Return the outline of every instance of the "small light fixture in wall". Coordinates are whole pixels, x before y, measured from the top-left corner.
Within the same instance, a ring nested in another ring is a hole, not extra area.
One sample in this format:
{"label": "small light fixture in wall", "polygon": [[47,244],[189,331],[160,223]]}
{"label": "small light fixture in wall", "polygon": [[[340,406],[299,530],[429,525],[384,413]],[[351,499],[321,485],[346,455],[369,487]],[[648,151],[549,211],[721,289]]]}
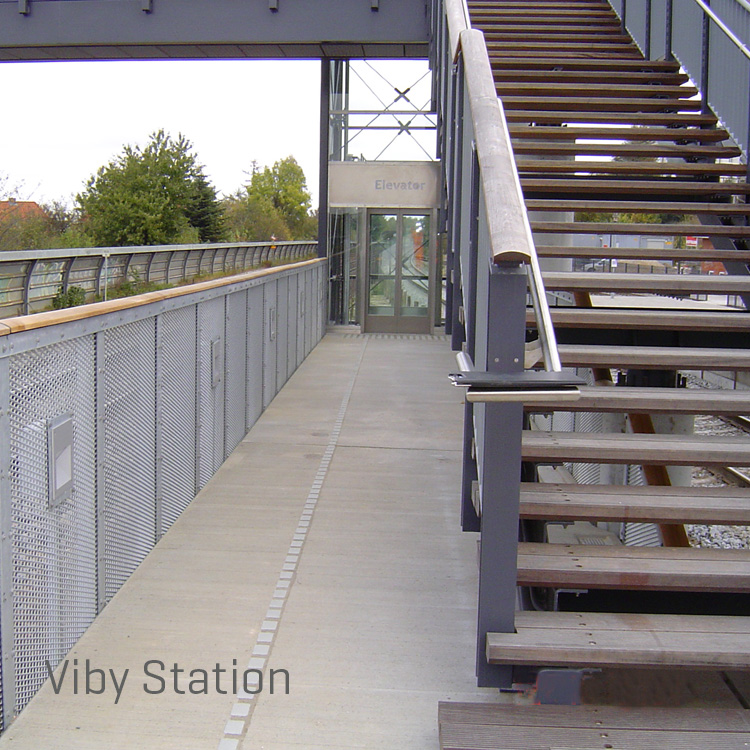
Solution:
{"label": "small light fixture in wall", "polygon": [[371,11],[375,12],[379,11],[379,0],[371,0]]}
{"label": "small light fixture in wall", "polygon": [[153,10],[153,0],[141,0],[142,4],[141,7],[143,12],[147,13],[151,13]]}
{"label": "small light fixture in wall", "polygon": [[73,454],[74,426],[72,413],[66,413],[49,420],[47,427],[49,508],[53,508],[72,497],[73,487]]}
{"label": "small light fixture in wall", "polygon": [[278,12],[279,8],[278,4],[278,0],[269,0],[269,10],[273,12]]}

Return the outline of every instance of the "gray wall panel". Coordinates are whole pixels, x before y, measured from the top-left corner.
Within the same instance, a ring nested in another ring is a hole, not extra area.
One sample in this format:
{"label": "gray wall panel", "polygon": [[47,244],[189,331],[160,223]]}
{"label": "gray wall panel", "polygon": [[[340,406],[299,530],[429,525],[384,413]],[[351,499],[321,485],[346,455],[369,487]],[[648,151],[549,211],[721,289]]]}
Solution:
{"label": "gray wall panel", "polygon": [[246,433],[246,369],[247,321],[247,291],[230,294],[226,299],[226,324],[225,373],[226,377],[225,388],[225,434],[224,459],[228,456],[241,441]]}
{"label": "gray wall panel", "polygon": [[196,488],[195,456],[196,426],[196,392],[195,383],[196,361],[196,307],[192,305],[163,313],[157,320],[157,485],[158,535],[163,535],[195,496]]}

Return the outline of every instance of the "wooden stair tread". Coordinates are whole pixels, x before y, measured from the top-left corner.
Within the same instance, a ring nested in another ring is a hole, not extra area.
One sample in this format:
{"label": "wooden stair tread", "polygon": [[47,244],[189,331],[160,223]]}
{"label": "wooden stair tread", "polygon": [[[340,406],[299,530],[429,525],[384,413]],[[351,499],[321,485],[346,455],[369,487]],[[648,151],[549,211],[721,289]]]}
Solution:
{"label": "wooden stair tread", "polygon": [[[553,544],[521,542],[518,546],[518,585],[543,587],[593,589],[629,589],[663,591],[750,593],[750,550],[698,548],[610,546]],[[744,635],[744,640],[750,650],[750,640]],[[533,663],[546,663],[536,658]]]}
{"label": "wooden stair tread", "polygon": [[535,82],[548,84],[554,82],[586,83],[590,82],[597,83],[617,83],[626,82],[632,85],[640,81],[656,87],[661,85],[676,86],[689,81],[689,77],[683,73],[668,73],[605,71],[598,72],[573,70],[517,70],[509,71],[503,68],[497,69],[492,71],[496,82],[518,83]]}
{"label": "wooden stair tread", "polygon": [[666,248],[598,247],[584,247],[552,246],[537,244],[536,249],[539,257],[592,258],[615,258],[625,260],[646,260],[667,261],[690,260],[709,261],[735,261],[750,262],[750,250],[737,250],[733,248],[702,249],[698,252],[695,248]]}
{"label": "wooden stair tread", "polygon": [[583,114],[572,111],[553,111],[525,110],[509,108],[505,111],[506,120],[510,123],[524,122],[551,125],[560,125],[568,123],[593,123],[600,124],[607,123],[627,125],[640,125],[711,126],[716,124],[718,119],[713,115],[696,114],[690,113],[630,112],[587,111]]}
{"label": "wooden stair tread", "polygon": [[611,84],[577,83],[522,82],[496,82],[496,89],[501,97],[504,91],[511,97],[521,93],[525,99],[534,96],[550,96],[556,99],[563,99],[567,96],[589,99],[594,98],[615,98],[620,92],[624,98],[626,95],[637,94],[639,98],[664,97],[668,95],[670,99],[680,99],[695,96],[699,91],[693,87],[687,86],[620,84],[614,90]]}
{"label": "wooden stair tread", "polygon": [[711,164],[695,162],[642,162],[610,161],[538,160],[516,159],[517,168],[520,174],[543,172],[551,173],[596,174],[631,174],[651,176],[656,175],[727,175],[744,176],[747,168],[741,164],[721,163]]}
{"label": "wooden stair tread", "polygon": [[501,69],[520,68],[524,70],[544,70],[558,68],[565,70],[592,71],[590,72],[607,71],[638,72],[666,72],[676,74],[680,72],[679,64],[671,61],[646,60],[642,58],[630,59],[588,57],[590,58],[570,58],[536,56],[526,59],[502,57],[490,55],[490,64],[493,69]]}
{"label": "wooden stair tread", "polygon": [[[645,201],[631,200],[627,201],[587,200],[580,200],[573,198],[551,198],[547,199],[529,199],[525,201],[528,211],[559,211],[615,213],[672,214],[694,215],[703,214],[727,216],[745,216],[750,214],[750,204],[738,204],[722,202],[658,201]],[[702,231],[703,227],[695,225],[696,230]]]}
{"label": "wooden stair tread", "polygon": [[[516,619],[516,633],[487,633],[487,656],[490,663],[539,664],[563,666],[582,665],[597,667],[659,667],[664,666],[695,669],[750,669],[750,618],[737,617],[619,614],[538,612],[518,612]],[[746,731],[740,725],[734,730]]]}
{"label": "wooden stair tread", "polygon": [[700,111],[700,102],[696,100],[684,100],[676,98],[639,97],[617,96],[614,91],[611,96],[554,96],[542,94],[536,95],[505,95],[501,97],[506,114],[513,111],[534,109],[538,112],[543,112],[548,110],[573,113],[577,118],[585,118],[585,113],[590,111],[602,113],[637,113],[662,112],[673,109],[677,112]]}
{"label": "wooden stair tread", "polygon": [[563,367],[619,367],[623,368],[689,370],[750,370],[750,350],[740,349],[710,349],[691,347],[604,346],[595,345],[562,344],[558,347]]}
{"label": "wooden stair tread", "polygon": [[522,440],[522,460],[555,463],[570,461],[587,463],[706,466],[750,466],[750,438],[713,436],[709,439],[704,436],[663,434],[620,434],[569,432],[555,432],[524,430]]}
{"label": "wooden stair tread", "polygon": [[669,224],[610,222],[566,222],[532,221],[531,225],[532,231],[540,233],[571,234],[606,234],[623,235],[690,236],[699,235],[712,237],[750,238],[750,227],[742,226],[703,224]]}
{"label": "wooden stair tread", "polygon": [[526,519],[572,521],[588,520],[657,523],[663,524],[680,523],[750,525],[750,489],[734,487],[681,487],[521,483],[521,517]]}
{"label": "wooden stair tread", "polygon": [[739,294],[750,291],[750,276],[681,274],[671,273],[656,274],[589,272],[549,272],[543,272],[545,287],[549,290],[587,290],[593,292],[651,292],[669,295],[684,293],[696,293]]}
{"label": "wooden stair tread", "polygon": [[601,139],[637,141],[681,141],[720,142],[728,139],[729,135],[726,131],[718,128],[677,128],[649,127],[625,129],[621,128],[596,127],[581,125],[570,125],[558,128],[542,128],[530,125],[511,124],[508,129],[512,139],[529,138],[537,140]]}
{"label": "wooden stair tread", "polygon": [[[556,328],[581,328],[614,329],[636,328],[640,330],[679,331],[725,331],[744,332],[750,330],[750,315],[740,311],[715,311],[662,309],[592,308],[577,308],[557,307],[551,309],[552,321]],[[527,312],[527,325],[535,326],[533,309]]]}
{"label": "wooden stair tread", "polygon": [[589,194],[606,200],[611,195],[662,195],[668,200],[673,200],[678,195],[708,196],[745,195],[750,194],[750,185],[743,183],[727,183],[691,181],[668,179],[657,180],[651,179],[629,179],[625,177],[609,179],[587,177],[571,175],[563,179],[559,177],[549,178],[525,175],[521,175],[520,180],[525,196],[529,198],[537,197],[541,194],[550,195],[558,195],[562,193],[573,193],[580,197]]}
{"label": "wooden stair tread", "polygon": [[728,390],[693,388],[663,388],[581,386],[579,390],[581,395],[577,401],[561,401],[551,398],[547,401],[536,401],[526,409],[537,412],[551,410],[568,411],[588,411],[622,413],[667,413],[672,412],[685,414],[738,415],[750,414],[750,390]]}
{"label": "wooden stair tread", "polygon": [[515,140],[513,145],[514,153],[525,155],[531,154],[559,156],[574,155],[644,157],[713,158],[731,158],[741,155],[740,149],[734,147],[701,145],[646,144],[580,143],[562,143],[554,141]]}
{"label": "wooden stair tread", "polygon": [[[440,702],[438,708],[439,723],[470,724],[502,727],[519,725],[524,727],[559,728],[587,728],[603,731],[614,729],[638,729],[696,731],[704,731],[710,728],[725,732],[750,732],[750,717],[745,709],[678,708],[640,708],[600,705],[560,706],[544,705],[521,705],[489,703]],[[563,619],[570,613],[554,613]],[[595,748],[601,750],[601,742]]]}

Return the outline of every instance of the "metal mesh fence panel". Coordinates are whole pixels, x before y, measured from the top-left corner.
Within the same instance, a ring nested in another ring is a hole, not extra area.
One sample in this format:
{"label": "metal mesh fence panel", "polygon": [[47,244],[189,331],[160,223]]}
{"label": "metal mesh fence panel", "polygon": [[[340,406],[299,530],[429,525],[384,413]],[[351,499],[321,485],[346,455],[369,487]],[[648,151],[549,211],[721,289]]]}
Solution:
{"label": "metal mesh fence panel", "polygon": [[288,278],[283,278],[278,280],[277,285],[277,316],[278,320],[277,331],[277,392],[284,385],[288,377],[288,348],[287,344],[289,336],[290,313],[289,308],[289,287]]}
{"label": "metal mesh fence panel", "polygon": [[[16,679],[16,710],[22,709],[47,677],[45,660],[56,666],[94,618],[96,611],[94,347],[93,337],[86,337],[13,356],[9,363],[10,485],[11,489],[13,608]],[[51,508],[48,480],[48,422],[66,413],[72,414],[73,424],[73,487],[71,497]]]}
{"label": "metal mesh fence panel", "polygon": [[306,308],[307,292],[306,294],[307,280],[309,277],[309,271],[305,271],[297,277],[297,332],[295,352],[296,356],[294,367],[299,367],[306,354],[306,325],[307,321]]}
{"label": "metal mesh fence panel", "polygon": [[104,347],[99,359],[103,364],[101,391],[101,404],[98,459],[103,467],[101,482],[104,523],[104,604],[110,600],[154,545],[156,538],[155,439],[155,317],[106,330],[101,338]]}
{"label": "metal mesh fence panel", "polygon": [[297,358],[297,347],[299,320],[298,293],[298,281],[299,277],[296,275],[288,277],[287,334],[287,380],[298,366]]}
{"label": "metal mesh fence panel", "polygon": [[247,356],[246,369],[246,429],[249,430],[261,414],[263,407],[263,374],[264,318],[263,287],[257,286],[248,290],[247,297],[247,307],[246,352]]}
{"label": "metal mesh fence panel", "polygon": [[275,281],[264,283],[264,311],[263,315],[264,325],[263,352],[263,408],[267,406],[277,393],[277,370],[276,366],[277,348],[277,285]]}
{"label": "metal mesh fence panel", "polygon": [[224,460],[224,388],[225,382],[224,371],[224,322],[225,314],[224,297],[215,298],[198,304],[198,340],[197,395],[198,402],[197,465],[198,489],[203,488]]}
{"label": "metal mesh fence panel", "polygon": [[225,391],[225,435],[224,458],[226,458],[242,440],[246,431],[245,396],[246,382],[246,356],[247,303],[246,292],[242,291],[228,296],[226,300],[226,333],[225,370],[226,374]]}
{"label": "metal mesh fence panel", "polygon": [[196,369],[196,309],[193,305],[161,314],[157,322],[157,489],[159,524],[158,531],[160,536],[164,534],[194,497],[196,486],[195,467],[196,399],[195,377]]}

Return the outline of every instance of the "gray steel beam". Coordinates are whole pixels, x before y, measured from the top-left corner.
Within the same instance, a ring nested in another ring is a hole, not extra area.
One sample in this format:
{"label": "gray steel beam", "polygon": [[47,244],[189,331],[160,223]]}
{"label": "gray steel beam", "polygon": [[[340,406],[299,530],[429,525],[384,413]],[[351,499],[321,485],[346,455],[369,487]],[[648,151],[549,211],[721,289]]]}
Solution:
{"label": "gray steel beam", "polygon": [[373,4],[372,0],[316,0],[312,9],[309,0],[279,0],[276,9],[263,2],[228,0],[154,0],[138,3],[127,0],[61,0],[29,1],[19,5],[18,0],[0,0],[0,60],[16,60],[242,58],[406,57],[426,57],[429,34],[425,0],[399,0]]}

